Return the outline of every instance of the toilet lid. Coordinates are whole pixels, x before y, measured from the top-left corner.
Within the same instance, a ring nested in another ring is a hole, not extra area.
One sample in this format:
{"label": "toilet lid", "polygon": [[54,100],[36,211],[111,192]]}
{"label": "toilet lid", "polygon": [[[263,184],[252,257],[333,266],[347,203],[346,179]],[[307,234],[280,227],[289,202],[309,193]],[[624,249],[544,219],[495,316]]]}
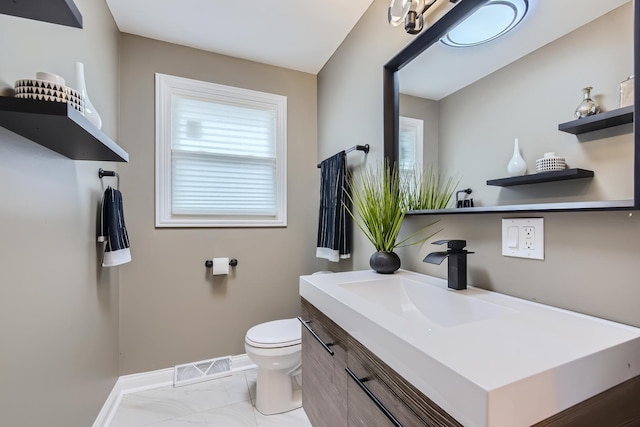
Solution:
{"label": "toilet lid", "polygon": [[292,319],[287,319],[271,321],[257,325],[249,329],[246,335],[246,342],[250,345],[257,347],[267,348],[282,347],[296,345],[301,342],[301,327],[300,322],[294,318]]}

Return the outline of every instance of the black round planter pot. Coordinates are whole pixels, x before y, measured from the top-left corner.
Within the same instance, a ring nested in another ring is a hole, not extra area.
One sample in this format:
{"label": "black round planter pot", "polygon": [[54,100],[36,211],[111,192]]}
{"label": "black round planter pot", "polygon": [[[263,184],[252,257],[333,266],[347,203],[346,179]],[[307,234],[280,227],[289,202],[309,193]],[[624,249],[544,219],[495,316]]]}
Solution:
{"label": "black round planter pot", "polygon": [[372,269],[378,273],[383,274],[391,274],[400,268],[401,264],[400,258],[396,253],[392,252],[376,252],[371,255],[370,261],[370,265]]}

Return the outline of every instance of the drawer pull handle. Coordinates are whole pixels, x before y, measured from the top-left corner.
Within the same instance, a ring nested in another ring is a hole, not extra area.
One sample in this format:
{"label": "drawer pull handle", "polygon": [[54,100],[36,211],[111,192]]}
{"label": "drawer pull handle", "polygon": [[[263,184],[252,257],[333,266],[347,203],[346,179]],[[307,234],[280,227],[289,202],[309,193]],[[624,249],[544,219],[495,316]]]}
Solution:
{"label": "drawer pull handle", "polygon": [[385,415],[396,427],[402,427],[402,425],[377,398],[365,385],[364,382],[368,381],[368,378],[359,379],[349,368],[344,368],[349,375],[367,395],[375,404]]}
{"label": "drawer pull handle", "polygon": [[321,340],[321,338],[307,325],[312,322],[303,320],[299,315],[297,318],[302,324],[312,335],[324,348],[329,354],[333,356],[335,352],[329,347],[333,346],[333,343],[326,343]]}

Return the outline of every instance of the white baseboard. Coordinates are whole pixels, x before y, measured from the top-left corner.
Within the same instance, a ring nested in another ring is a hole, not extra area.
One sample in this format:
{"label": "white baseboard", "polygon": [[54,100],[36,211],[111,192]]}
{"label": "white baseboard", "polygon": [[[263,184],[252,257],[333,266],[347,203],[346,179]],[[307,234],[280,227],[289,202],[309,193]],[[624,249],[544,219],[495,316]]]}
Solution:
{"label": "white baseboard", "polygon": [[240,355],[232,356],[232,372],[240,371],[257,368],[257,367],[249,358],[245,353]]}
{"label": "white baseboard", "polygon": [[[132,374],[119,377],[95,421],[92,427],[109,427],[115,415],[119,405],[124,395],[128,394],[172,385],[174,377],[174,367],[159,370],[141,373]],[[232,372],[237,372],[245,370],[252,369],[256,367],[246,354],[232,356]]]}

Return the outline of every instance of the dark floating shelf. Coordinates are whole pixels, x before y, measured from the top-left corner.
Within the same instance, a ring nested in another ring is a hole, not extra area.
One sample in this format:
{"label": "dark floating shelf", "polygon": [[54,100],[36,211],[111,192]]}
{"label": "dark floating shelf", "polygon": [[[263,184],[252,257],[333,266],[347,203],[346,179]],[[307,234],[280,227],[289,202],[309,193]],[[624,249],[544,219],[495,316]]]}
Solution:
{"label": "dark floating shelf", "polygon": [[83,19],[80,12],[72,0],[5,0],[0,3],[0,14],[4,14],[24,18],[79,28],[83,28]]}
{"label": "dark floating shelf", "polygon": [[576,168],[572,169],[567,169],[559,171],[552,171],[520,176],[489,180],[487,181],[487,185],[506,187],[520,185],[542,183],[587,178],[591,178],[595,175],[593,171],[583,169]]}
{"label": "dark floating shelf", "polygon": [[606,112],[578,119],[568,122],[559,124],[558,129],[561,131],[577,135],[603,129],[630,123],[632,123],[634,119],[634,105],[629,106]]}
{"label": "dark floating shelf", "polygon": [[0,126],[74,160],[98,160],[105,161],[128,162],[129,154],[87,120],[82,114],[66,103],[44,101],[6,97],[0,97]]}

